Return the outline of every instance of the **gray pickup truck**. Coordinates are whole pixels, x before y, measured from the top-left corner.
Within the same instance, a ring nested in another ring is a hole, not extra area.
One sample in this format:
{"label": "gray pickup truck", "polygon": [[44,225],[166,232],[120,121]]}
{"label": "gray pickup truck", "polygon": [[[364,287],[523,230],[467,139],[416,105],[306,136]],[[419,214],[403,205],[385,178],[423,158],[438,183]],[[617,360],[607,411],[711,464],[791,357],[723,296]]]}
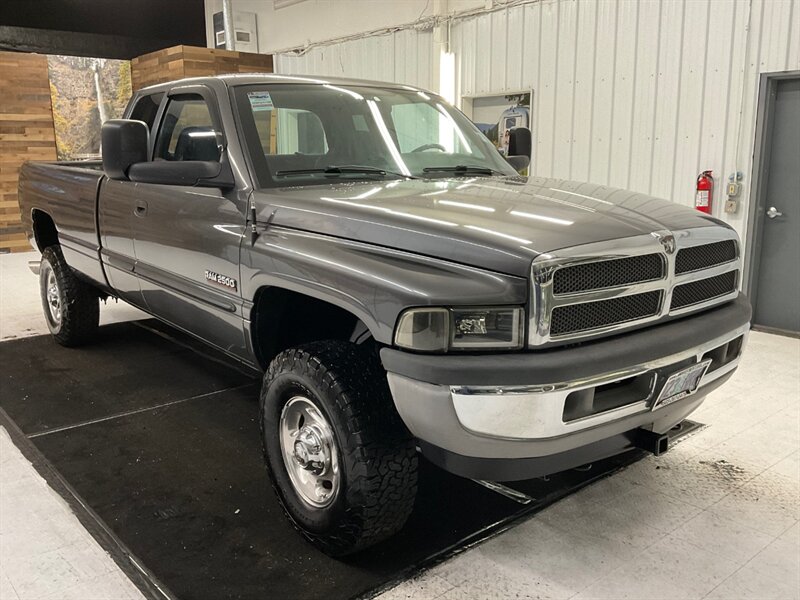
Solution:
{"label": "gray pickup truck", "polygon": [[751,310],[739,289],[742,262],[737,234],[722,222],[694,210],[637,193],[592,184],[522,176],[527,129],[512,132],[511,157],[503,157],[464,115],[433,93],[407,86],[363,81],[251,74],[190,79],[148,88],[135,93],[123,118],[103,125],[103,163],[28,163],[21,170],[19,189],[23,222],[42,257],[38,267],[45,318],[55,339],[66,347],[88,342],[97,329],[100,299],[118,297],[265,374],[260,398],[263,445],[269,476],[287,515],[302,534],[330,555],[345,555],[387,538],[404,525],[415,499],[419,453],[446,471],[478,480],[505,481],[541,476],[579,466],[637,447],[660,453],[667,449],[667,433],[734,373],[746,340]]}

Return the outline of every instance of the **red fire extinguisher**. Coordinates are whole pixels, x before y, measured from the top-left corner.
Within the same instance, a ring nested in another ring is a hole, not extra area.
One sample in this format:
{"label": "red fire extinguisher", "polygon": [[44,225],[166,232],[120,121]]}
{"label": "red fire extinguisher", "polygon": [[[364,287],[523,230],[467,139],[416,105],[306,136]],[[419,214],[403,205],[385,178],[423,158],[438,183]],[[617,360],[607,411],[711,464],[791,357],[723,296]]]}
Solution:
{"label": "red fire extinguisher", "polygon": [[712,209],[713,189],[714,183],[711,170],[705,170],[697,177],[696,186],[695,209],[711,215]]}

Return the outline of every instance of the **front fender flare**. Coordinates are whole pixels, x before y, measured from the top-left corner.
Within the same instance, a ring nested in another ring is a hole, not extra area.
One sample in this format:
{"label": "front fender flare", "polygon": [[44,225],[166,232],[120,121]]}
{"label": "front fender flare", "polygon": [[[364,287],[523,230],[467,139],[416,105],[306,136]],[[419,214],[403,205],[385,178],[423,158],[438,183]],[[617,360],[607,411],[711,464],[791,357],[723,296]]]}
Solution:
{"label": "front fender flare", "polygon": [[272,226],[258,237],[254,244],[245,243],[242,249],[241,272],[242,292],[244,297],[252,300],[259,288],[274,286],[305,294],[341,307],[359,318],[370,330],[375,340],[384,344],[391,344],[394,328],[400,312],[412,306],[444,306],[525,305],[527,301],[527,281],[522,278],[488,271],[407,252]]}

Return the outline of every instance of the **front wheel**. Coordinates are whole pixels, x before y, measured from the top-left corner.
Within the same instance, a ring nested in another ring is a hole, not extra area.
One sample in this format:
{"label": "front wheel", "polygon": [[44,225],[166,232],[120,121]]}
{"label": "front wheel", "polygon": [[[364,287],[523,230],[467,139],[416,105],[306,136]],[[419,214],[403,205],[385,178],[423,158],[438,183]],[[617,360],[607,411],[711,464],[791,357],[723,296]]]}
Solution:
{"label": "front wheel", "polygon": [[271,482],[285,512],[296,528],[317,547],[331,556],[347,555],[386,539],[403,527],[413,507],[417,483],[417,457],[414,442],[395,410],[384,372],[376,356],[354,344],[331,341],[314,343],[281,353],[274,359],[265,375],[261,395],[261,422],[264,451]]}
{"label": "front wheel", "polygon": [[89,285],[78,278],[64,260],[61,249],[58,245],[48,247],[43,251],[40,266],[40,291],[45,318],[48,328],[56,341],[63,346],[77,346],[90,341],[97,331],[99,323],[99,298],[97,292]]}

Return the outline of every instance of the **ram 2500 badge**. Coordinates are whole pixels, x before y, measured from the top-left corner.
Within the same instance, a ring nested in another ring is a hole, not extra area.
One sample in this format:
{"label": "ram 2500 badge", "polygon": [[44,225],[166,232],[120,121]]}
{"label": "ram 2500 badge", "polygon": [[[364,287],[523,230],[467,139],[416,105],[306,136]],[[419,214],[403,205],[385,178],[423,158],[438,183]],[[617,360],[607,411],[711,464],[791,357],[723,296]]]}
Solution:
{"label": "ram 2500 badge", "polygon": [[[25,227],[42,256],[39,269],[45,318],[56,341],[68,346],[89,342],[98,325],[99,298],[118,297],[264,373],[260,402],[263,443],[269,475],[288,517],[308,539],[333,556],[348,554],[387,538],[403,526],[414,504],[419,453],[442,468],[465,477],[501,481],[535,477],[575,467],[637,447],[663,453],[669,431],[733,374],[748,334],[750,306],[739,290],[742,262],[737,234],[722,222],[688,208],[641,194],[585,183],[517,175],[527,158],[501,155],[466,117],[435,94],[406,86],[361,81],[263,75],[240,75],[182,80],[136,92],[123,118],[103,125],[103,163],[28,163],[20,173],[20,201]],[[525,129],[513,132],[511,148],[525,146]]]}

